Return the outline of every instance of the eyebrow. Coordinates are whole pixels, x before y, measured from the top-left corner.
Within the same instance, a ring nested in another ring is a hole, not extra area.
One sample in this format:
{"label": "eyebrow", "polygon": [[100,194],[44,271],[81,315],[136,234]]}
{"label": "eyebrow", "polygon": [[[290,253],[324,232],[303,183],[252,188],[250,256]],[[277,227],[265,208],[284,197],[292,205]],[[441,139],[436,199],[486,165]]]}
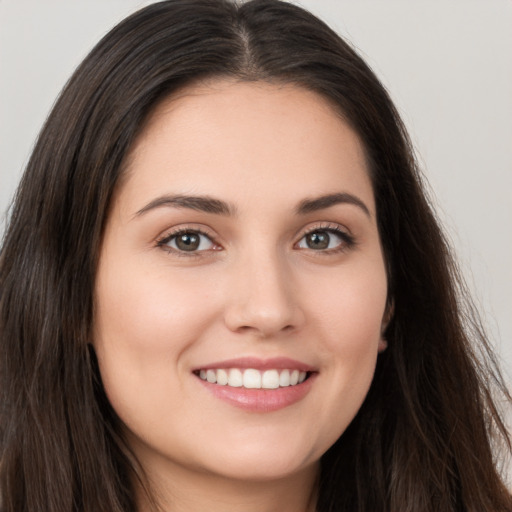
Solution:
{"label": "eyebrow", "polygon": [[136,212],[135,216],[140,216],[149,211],[157,208],[164,207],[186,208],[208,213],[220,215],[231,216],[235,215],[236,211],[235,207],[221,200],[205,196],[170,195],[165,195],[155,199],[138,211]]}
{"label": "eyebrow", "polygon": [[296,210],[298,214],[302,215],[318,211],[319,210],[325,209],[338,204],[350,204],[359,207],[367,216],[371,218],[371,215],[369,209],[361,199],[349,193],[336,193],[334,194],[330,194],[311,199],[306,199],[300,202]]}
{"label": "eyebrow", "polygon": [[[134,217],[138,217],[152,210],[163,207],[185,208],[213,214],[228,216],[232,216],[236,215],[236,207],[224,201],[207,196],[169,195],[164,195],[153,200],[137,212]],[[351,204],[358,207],[369,217],[371,217],[370,211],[363,201],[354,195],[347,193],[335,193],[301,201],[296,208],[296,213],[300,215],[304,215],[331,207],[340,204]]]}

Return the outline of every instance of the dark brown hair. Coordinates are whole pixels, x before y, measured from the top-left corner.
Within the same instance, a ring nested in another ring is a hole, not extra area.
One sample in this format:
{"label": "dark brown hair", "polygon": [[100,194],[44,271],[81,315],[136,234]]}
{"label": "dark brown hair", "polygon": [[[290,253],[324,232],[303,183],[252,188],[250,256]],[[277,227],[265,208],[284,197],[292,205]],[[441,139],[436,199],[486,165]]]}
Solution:
{"label": "dark brown hair", "polygon": [[424,191],[407,134],[387,93],[363,60],[326,25],[301,8],[276,0],[253,0],[238,6],[226,0],[172,0],[154,4],[125,19],[100,41],[70,79],[44,125],[15,198],[0,257],[0,390],[1,396],[0,451],[0,495],[2,512],[135,512],[134,481],[140,470],[118,433],[117,418],[106,400],[90,345],[93,320],[93,296],[98,253],[111,198],[122,174],[123,162],[151,109],[163,98],[196,81],[218,77],[297,84],[329,99],[360,137],[365,149],[376,199],[378,224],[388,269],[390,303],[395,312],[385,334],[390,348],[380,356],[371,390],[353,423],[322,459],[318,512],[385,512],[502,512],[512,510],[512,500],[498,472],[495,446],[511,447],[496,404],[507,394],[490,349]]}

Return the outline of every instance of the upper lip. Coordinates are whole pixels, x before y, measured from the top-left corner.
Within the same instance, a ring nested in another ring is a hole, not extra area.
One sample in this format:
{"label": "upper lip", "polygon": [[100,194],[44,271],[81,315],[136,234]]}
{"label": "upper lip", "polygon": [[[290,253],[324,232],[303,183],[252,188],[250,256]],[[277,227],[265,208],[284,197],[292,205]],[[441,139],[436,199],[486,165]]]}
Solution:
{"label": "upper lip", "polygon": [[263,370],[274,369],[296,369],[300,371],[311,372],[317,370],[313,367],[303,362],[286,357],[278,357],[266,359],[263,359],[255,357],[240,357],[211,363],[195,368],[193,371],[213,369],[226,369],[230,368]]}

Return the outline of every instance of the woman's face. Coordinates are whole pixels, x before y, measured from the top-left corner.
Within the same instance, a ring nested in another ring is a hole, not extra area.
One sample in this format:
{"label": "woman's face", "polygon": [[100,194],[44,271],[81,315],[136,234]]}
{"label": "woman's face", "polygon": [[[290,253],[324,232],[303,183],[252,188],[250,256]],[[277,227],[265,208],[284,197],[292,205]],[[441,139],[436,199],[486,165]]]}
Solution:
{"label": "woman's face", "polygon": [[101,250],[96,286],[95,347],[106,394],[125,427],[127,439],[144,466],[248,480],[276,479],[310,469],[345,430],[362,404],[373,377],[377,356],[386,343],[382,340],[387,292],[386,272],[377,227],[374,197],[360,140],[321,96],[294,86],[220,81],[188,89],[164,102],[154,111],[130,154],[126,178],[115,196]]}

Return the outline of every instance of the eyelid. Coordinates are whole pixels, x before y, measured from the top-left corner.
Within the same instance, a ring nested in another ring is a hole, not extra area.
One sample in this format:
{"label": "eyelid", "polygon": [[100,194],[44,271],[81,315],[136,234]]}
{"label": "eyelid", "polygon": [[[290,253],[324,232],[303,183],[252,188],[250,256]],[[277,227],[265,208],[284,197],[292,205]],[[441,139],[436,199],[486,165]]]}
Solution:
{"label": "eyelid", "polygon": [[294,246],[296,247],[307,235],[317,232],[330,232],[342,239],[343,243],[341,243],[339,247],[329,249],[319,250],[300,248],[302,250],[309,250],[319,254],[330,254],[344,251],[355,246],[357,242],[354,236],[349,229],[337,223],[329,222],[321,222],[321,223],[309,226],[302,230],[300,237]]}
{"label": "eyelid", "polygon": [[347,235],[352,237],[351,231],[345,226],[339,223],[330,221],[323,221],[311,223],[306,226],[298,231],[297,236],[301,238],[310,233],[317,231],[326,231],[339,232]]}
{"label": "eyelid", "polygon": [[[155,240],[155,245],[160,248],[167,251],[180,256],[194,257],[200,256],[213,250],[217,251],[223,248],[217,241],[216,236],[209,229],[198,225],[193,224],[191,225],[182,225],[174,227],[166,231]],[[208,238],[214,246],[214,248],[188,252],[179,250],[166,245],[168,243],[174,238],[184,233],[194,233]]]}
{"label": "eyelid", "polygon": [[[155,240],[155,246],[178,256],[195,257],[203,256],[214,251],[224,250],[217,240],[217,235],[212,232],[209,228],[202,225],[192,224],[186,224],[173,227],[166,231]],[[317,250],[304,248],[298,248],[301,250],[307,250],[326,255],[344,251],[349,249],[356,245],[356,239],[351,233],[349,229],[342,225],[332,222],[323,222],[311,225],[301,230],[300,236],[293,246],[297,249],[297,245],[309,234],[320,231],[330,232],[341,238],[342,242],[339,246],[334,248]],[[193,251],[188,252],[173,248],[167,245],[171,239],[185,233],[195,233],[208,238],[214,246],[213,248]]]}

